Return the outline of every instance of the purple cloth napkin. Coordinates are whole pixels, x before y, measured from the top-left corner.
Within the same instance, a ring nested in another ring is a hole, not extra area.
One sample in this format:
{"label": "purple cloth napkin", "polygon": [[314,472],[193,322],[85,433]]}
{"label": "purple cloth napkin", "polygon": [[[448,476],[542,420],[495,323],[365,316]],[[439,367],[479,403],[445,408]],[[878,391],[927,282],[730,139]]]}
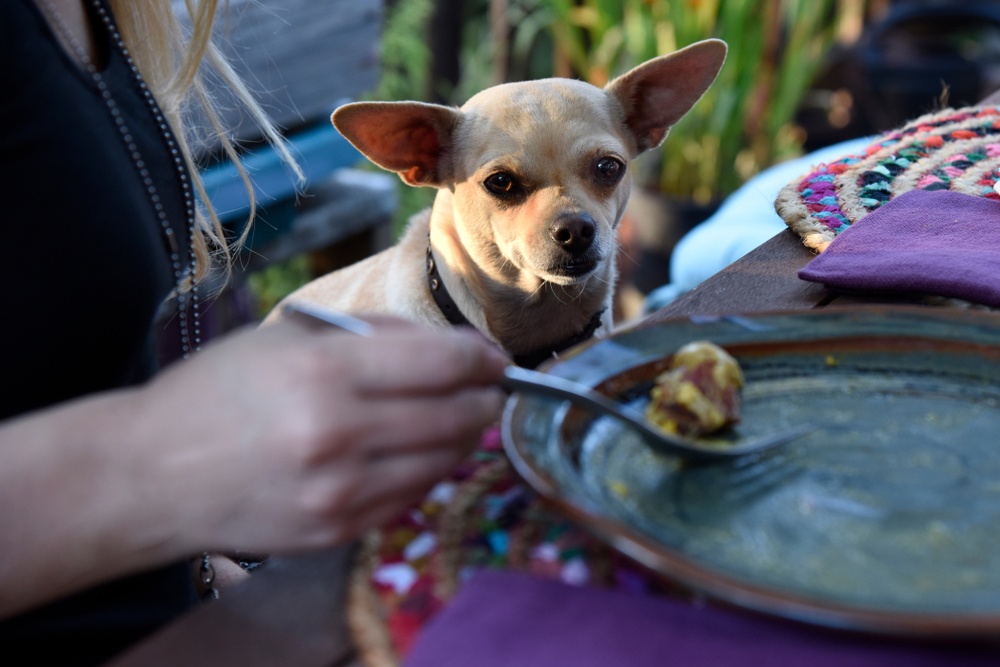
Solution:
{"label": "purple cloth napkin", "polygon": [[406,660],[404,667],[657,667],[715,665],[757,667],[874,667],[958,665],[971,667],[1000,664],[1000,648],[936,644],[864,637],[711,606],[698,606],[681,601],[639,595],[613,590],[573,586],[521,573],[502,571],[481,571],[472,577],[448,606],[426,626]]}
{"label": "purple cloth napkin", "polygon": [[837,236],[824,251],[798,272],[800,278],[836,288],[859,291],[910,292],[956,298],[1000,308],[1000,202],[981,197],[945,190],[911,190],[891,200],[853,224]]}

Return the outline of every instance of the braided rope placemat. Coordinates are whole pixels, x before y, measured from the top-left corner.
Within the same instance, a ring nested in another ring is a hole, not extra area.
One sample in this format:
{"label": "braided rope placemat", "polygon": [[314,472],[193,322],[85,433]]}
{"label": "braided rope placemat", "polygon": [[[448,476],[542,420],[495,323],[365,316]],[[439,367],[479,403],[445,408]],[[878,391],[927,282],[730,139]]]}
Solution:
{"label": "braided rope placemat", "polygon": [[913,189],[939,190],[948,189],[967,194],[1000,199],[994,187],[1000,177],[1000,107],[982,106],[943,110],[925,115],[877,138],[860,154],[852,154],[826,164],[820,164],[803,177],[794,181],[781,190],[775,203],[776,210],[787,225],[800,236],[806,246],[820,252],[842,231],[896,196]]}
{"label": "braided rope placemat", "polygon": [[366,667],[399,667],[423,629],[457,593],[463,581],[476,571],[492,567],[518,571],[575,584],[624,589],[638,592],[682,596],[683,592],[646,571],[552,509],[518,479],[499,446],[499,432],[487,435],[479,451],[416,506],[381,528],[368,533],[350,575],[347,606],[348,625],[360,660]]}

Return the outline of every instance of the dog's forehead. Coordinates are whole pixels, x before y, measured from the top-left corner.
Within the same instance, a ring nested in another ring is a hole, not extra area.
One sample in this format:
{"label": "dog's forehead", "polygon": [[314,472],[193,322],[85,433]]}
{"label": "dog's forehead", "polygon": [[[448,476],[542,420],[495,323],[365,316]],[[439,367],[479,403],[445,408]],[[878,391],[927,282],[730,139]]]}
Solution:
{"label": "dog's forehead", "polygon": [[538,142],[558,141],[575,143],[580,140],[599,140],[600,136],[619,138],[623,129],[623,112],[615,100],[601,89],[580,81],[556,78],[504,84],[487,89],[473,96],[461,109],[464,117],[462,132],[464,144],[492,145],[498,147],[507,144],[513,146],[534,145]]}
{"label": "dog's forehead", "polygon": [[546,79],[502,84],[481,91],[468,100],[461,111],[474,114],[485,113],[502,119],[506,117],[513,121],[538,122],[550,118],[556,120],[583,116],[593,120],[611,120],[615,110],[610,97],[601,89],[587,83],[572,79],[552,78]]}

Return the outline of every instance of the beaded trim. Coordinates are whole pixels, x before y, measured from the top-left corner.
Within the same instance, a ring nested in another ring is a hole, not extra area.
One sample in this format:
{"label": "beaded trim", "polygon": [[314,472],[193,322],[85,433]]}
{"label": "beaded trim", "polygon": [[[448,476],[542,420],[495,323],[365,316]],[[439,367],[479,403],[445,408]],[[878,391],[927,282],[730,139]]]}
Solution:
{"label": "beaded trim", "polygon": [[[173,161],[182,190],[185,209],[184,231],[188,234],[188,256],[183,263],[176,235],[142,155],[106,82],[84,47],[78,42],[60,14],[48,0],[42,0],[41,5],[50,21],[73,48],[80,62],[98,90],[112,118],[142,180],[148,198],[157,216],[174,274],[181,349],[184,359],[201,347],[200,308],[197,284],[194,278],[197,262],[195,251],[195,203],[189,174],[178,144],[168,123],[130,53],[109,12],[102,0],[92,0],[92,4],[100,20],[108,31],[113,45],[125,60]],[[184,290],[183,286],[190,280],[191,290]],[[192,314],[188,318],[188,306]]]}
{"label": "beaded trim", "polygon": [[775,204],[776,210],[788,226],[800,236],[806,246],[821,252],[844,229],[893,198],[912,189],[941,190],[945,189],[1000,200],[994,186],[1000,177],[1000,106],[947,109],[923,116],[874,140],[861,154],[849,155],[832,162],[815,166],[811,172],[782,189]]}
{"label": "beaded trim", "polygon": [[[169,252],[175,278],[181,349],[185,359],[200,348],[200,307],[197,286],[194,276],[197,264],[195,249],[195,233],[196,229],[194,197],[186,165],[172,131],[129,51],[102,0],[93,0],[93,5],[110,34],[113,43],[125,59],[173,160],[181,186],[185,205],[185,229],[188,235],[188,253],[187,264],[182,264],[175,234],[149,173],[120,115],[116,111],[114,102],[95,68],[92,74],[117,124],[147,189],[147,193],[157,215]],[[182,288],[189,277],[191,281],[191,288],[189,292]],[[188,321],[188,303],[190,299],[191,322]]]}

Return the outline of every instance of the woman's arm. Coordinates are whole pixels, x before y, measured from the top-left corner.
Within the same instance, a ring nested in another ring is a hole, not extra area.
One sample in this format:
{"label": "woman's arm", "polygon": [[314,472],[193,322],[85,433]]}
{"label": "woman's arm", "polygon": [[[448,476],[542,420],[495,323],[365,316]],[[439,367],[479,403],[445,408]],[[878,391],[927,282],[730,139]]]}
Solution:
{"label": "woman's arm", "polygon": [[503,398],[496,386],[507,360],[475,334],[455,331],[429,331],[396,323],[381,328],[375,338],[362,338],[288,322],[237,334],[172,367],[143,388],[104,394],[12,420],[0,427],[0,616],[6,616],[106,580],[210,550],[284,552],[327,546],[350,539],[389,518],[415,500],[473,449],[483,428],[497,419]]}

